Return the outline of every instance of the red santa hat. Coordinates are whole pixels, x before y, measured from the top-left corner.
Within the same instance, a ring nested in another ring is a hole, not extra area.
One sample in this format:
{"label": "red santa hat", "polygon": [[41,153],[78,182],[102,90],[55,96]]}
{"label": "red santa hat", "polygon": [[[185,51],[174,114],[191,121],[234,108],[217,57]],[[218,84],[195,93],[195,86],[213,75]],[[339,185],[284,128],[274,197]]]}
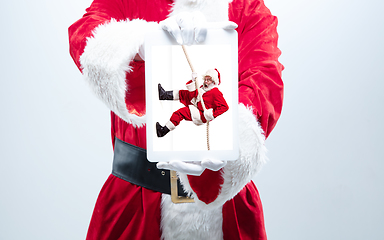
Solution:
{"label": "red santa hat", "polygon": [[216,69],[211,69],[207,70],[205,74],[204,73],[203,78],[205,78],[207,76],[211,77],[215,84],[215,85],[219,85],[221,82],[220,74],[218,70],[215,68]]}

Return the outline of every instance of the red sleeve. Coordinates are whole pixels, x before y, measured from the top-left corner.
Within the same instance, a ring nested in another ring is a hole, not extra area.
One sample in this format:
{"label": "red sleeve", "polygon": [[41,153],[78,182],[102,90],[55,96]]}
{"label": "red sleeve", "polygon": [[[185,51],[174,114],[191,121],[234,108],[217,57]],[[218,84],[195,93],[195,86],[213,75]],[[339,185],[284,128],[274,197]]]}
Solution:
{"label": "red sleeve", "polygon": [[113,18],[117,20],[124,19],[124,16],[120,9],[125,9],[122,5],[122,1],[112,0],[94,0],[90,7],[86,9],[86,14],[80,19],[71,25],[68,30],[69,36],[69,40],[70,54],[78,68],[81,70],[79,59],[83,52],[86,45],[87,38],[91,36],[94,29],[101,24],[105,23],[109,21]]}
{"label": "red sleeve", "polygon": [[[256,1],[251,1],[235,0],[230,4],[229,13],[229,20],[236,22],[238,25],[239,47],[238,51],[239,71],[239,102],[248,107],[252,107],[253,113],[258,119],[264,132],[266,138],[274,127],[281,113],[283,96],[283,83],[281,77],[281,73],[283,66],[277,61],[281,53],[277,46],[278,35],[276,30],[277,24],[277,18],[271,14],[264,4],[262,0]],[[197,195],[199,199],[207,204],[213,202],[220,194],[223,178],[220,171],[216,172],[206,170],[201,177],[188,176],[190,186]],[[207,182],[210,182],[210,187],[207,189]]]}
{"label": "red sleeve", "polygon": [[223,94],[218,90],[217,89],[217,94],[215,94],[214,100],[214,104],[215,108],[213,110],[213,114],[214,118],[215,118],[220,115],[227,111],[229,108],[227,103],[223,96]]}
{"label": "red sleeve", "polygon": [[[277,18],[271,14],[268,8],[264,5],[263,1],[251,1],[249,6],[244,6],[244,9],[232,8],[229,14],[230,19],[238,23],[239,43],[239,102],[247,106],[252,107],[253,112],[258,119],[264,131],[266,138],[270,134],[276,123],[281,113],[283,98],[283,83],[281,77],[283,66],[279,63],[278,58],[282,53],[278,48],[278,35],[276,30],[278,22]],[[233,4],[241,2],[240,0],[232,3]]]}

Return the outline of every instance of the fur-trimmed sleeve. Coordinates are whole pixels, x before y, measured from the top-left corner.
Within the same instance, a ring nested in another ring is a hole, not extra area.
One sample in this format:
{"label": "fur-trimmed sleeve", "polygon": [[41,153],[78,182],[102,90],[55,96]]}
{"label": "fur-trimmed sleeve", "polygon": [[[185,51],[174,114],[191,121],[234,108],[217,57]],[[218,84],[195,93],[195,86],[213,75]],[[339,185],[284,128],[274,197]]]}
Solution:
{"label": "fur-trimmed sleeve", "polygon": [[81,70],[85,79],[89,84],[94,93],[117,115],[128,123],[140,126],[145,123],[145,117],[140,117],[134,114],[130,114],[126,108],[125,99],[125,93],[127,89],[126,78],[126,73],[131,70],[129,64],[138,52],[140,47],[144,42],[144,37],[147,32],[158,28],[157,22],[149,22],[137,19],[133,20],[126,19],[120,9],[125,9],[121,4],[122,1],[111,0],[113,1],[99,0],[93,2],[86,14],[69,28],[70,50],[71,55],[79,69]]}
{"label": "fur-trimmed sleeve", "polygon": [[[264,4],[262,0],[247,2],[243,10],[233,8],[229,13],[229,18],[238,23],[239,43],[239,102],[252,109],[254,114],[262,127],[266,137],[268,137],[277,122],[282,110],[283,96],[283,84],[281,74],[284,66],[278,61],[281,52],[278,47],[277,19]],[[236,0],[232,4],[238,4],[244,0]]]}
{"label": "fur-trimmed sleeve", "polygon": [[215,208],[220,206],[233,197],[250,181],[266,162],[266,149],[264,145],[265,139],[262,128],[256,119],[251,108],[246,108],[243,104],[239,104],[239,132],[240,158],[235,161],[229,161],[224,168],[217,172],[207,170],[199,177],[186,175],[178,172],[181,181],[186,191],[194,197],[197,204],[201,207]]}

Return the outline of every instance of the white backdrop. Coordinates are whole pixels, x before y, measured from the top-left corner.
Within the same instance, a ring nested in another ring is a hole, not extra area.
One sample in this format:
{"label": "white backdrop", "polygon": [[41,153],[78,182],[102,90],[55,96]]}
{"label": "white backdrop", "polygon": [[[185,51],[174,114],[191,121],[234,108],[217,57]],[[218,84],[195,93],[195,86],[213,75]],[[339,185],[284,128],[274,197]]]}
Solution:
{"label": "white backdrop", "polygon": [[[384,220],[383,133],[383,90],[384,18],[382,1],[331,0],[293,1],[267,0],[266,4],[279,19],[280,47],[283,53],[280,59],[286,68],[283,73],[285,84],[285,103],[281,119],[267,141],[269,162],[255,179],[263,201],[267,232],[270,240],[316,240],[363,239],[378,240],[384,238],[382,227]],[[1,75],[0,102],[1,116],[0,133],[0,239],[27,239],[52,240],[84,239],[98,192],[111,171],[112,151],[110,136],[109,111],[88,89],[69,54],[67,28],[82,15],[92,1],[88,0],[53,1],[49,0],[16,0],[0,2],[0,71]]]}

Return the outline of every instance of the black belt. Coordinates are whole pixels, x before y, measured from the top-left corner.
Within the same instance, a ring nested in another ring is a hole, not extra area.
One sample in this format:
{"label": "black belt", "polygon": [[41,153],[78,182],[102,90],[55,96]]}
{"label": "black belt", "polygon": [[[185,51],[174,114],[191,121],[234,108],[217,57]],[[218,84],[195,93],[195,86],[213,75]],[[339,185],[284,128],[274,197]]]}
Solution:
{"label": "black belt", "polygon": [[[171,194],[170,181],[170,170],[161,170],[156,167],[156,163],[149,162],[147,159],[146,150],[142,148],[127,143],[115,137],[114,155],[112,171],[113,175],[124,180],[139,186],[155,191],[168,194]],[[179,196],[187,196],[182,187],[178,179],[178,192]]]}

